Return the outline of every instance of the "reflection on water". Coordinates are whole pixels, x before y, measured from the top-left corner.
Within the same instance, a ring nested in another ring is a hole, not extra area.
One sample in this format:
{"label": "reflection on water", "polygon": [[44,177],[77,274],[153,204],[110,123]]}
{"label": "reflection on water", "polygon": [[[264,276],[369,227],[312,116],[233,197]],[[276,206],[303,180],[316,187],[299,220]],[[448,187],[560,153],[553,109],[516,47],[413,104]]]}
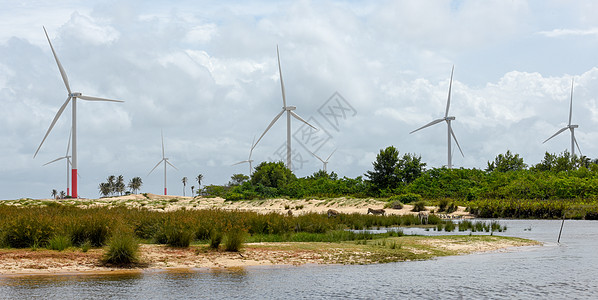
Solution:
{"label": "reflection on water", "polygon": [[[482,298],[533,298],[538,299],[553,298],[596,298],[598,271],[598,221],[566,221],[560,245],[556,243],[560,220],[504,220],[509,230],[495,235],[515,236],[543,241],[544,245],[499,252],[439,258],[434,260],[383,264],[379,265],[275,267],[257,267],[229,270],[192,270],[173,272],[144,272],[132,274],[108,275],[76,275],[5,277],[0,279],[0,299],[14,299],[37,298],[51,299],[62,298],[147,299],[230,298],[256,299],[275,298],[409,298],[427,299]],[[417,234],[439,234],[433,231],[422,231]]]}

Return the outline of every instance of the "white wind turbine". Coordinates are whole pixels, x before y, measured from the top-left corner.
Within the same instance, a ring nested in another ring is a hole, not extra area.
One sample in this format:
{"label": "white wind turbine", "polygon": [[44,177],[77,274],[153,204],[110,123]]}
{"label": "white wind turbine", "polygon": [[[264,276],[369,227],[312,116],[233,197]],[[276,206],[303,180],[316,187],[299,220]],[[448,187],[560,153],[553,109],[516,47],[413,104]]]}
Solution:
{"label": "white wind turbine", "polygon": [[336,151],[338,149],[336,149],[325,159],[327,160],[324,160],[318,156],[314,153],[310,151],[309,152],[315,157],[323,163],[323,171],[327,172],[327,166],[328,162],[331,157]]}
{"label": "white wind turbine", "polygon": [[249,176],[253,175],[252,174],[252,164],[253,160],[251,158],[254,145],[255,137],[254,138],[252,142],[252,148],[251,146],[249,155],[248,160],[241,161],[234,164],[232,166],[238,165],[244,163],[248,163],[249,165]]}
{"label": "white wind turbine", "polygon": [[272,121],[254,145],[253,145],[252,149],[255,148],[261,139],[283,114],[285,112],[287,112],[287,144],[286,142],[287,154],[286,156],[287,160],[287,168],[292,171],[291,156],[292,151],[291,148],[291,116],[304,123],[316,130],[319,130],[307,122],[294,112],[292,111],[297,108],[294,106],[287,106],[285,91],[282,74],[280,62],[278,46],[277,47],[277,52],[278,64],[280,79],[282,94],[283,106],[281,111]]}
{"label": "white wind turbine", "polygon": [[160,164],[160,163],[164,162],[164,195],[167,195],[167,178],[166,174],[167,164],[174,168],[174,169],[178,170],[175,166],[168,161],[169,159],[165,157],[165,153],[164,146],[163,135],[161,131],[162,149],[162,158],[156,165],[148,174],[148,177]]}
{"label": "white wind turbine", "polygon": [[452,68],[448,94],[447,104],[444,118],[437,119],[417,129],[410,132],[410,134],[430,126],[434,125],[443,121],[446,121],[447,125],[447,131],[448,139],[447,143],[448,147],[448,162],[447,166],[449,169],[453,167],[452,163],[451,140],[451,135],[462,155],[464,155],[454,133],[451,126],[451,121],[455,120],[454,116],[448,116],[450,105],[451,93],[453,76],[454,70],[454,65]]}
{"label": "white wind turbine", "polygon": [[41,142],[34,155],[35,157],[52,129],[66,107],[72,100],[72,127],[71,131],[72,139],[72,168],[71,172],[72,184],[72,198],[78,198],[77,181],[77,155],[76,112],[76,107],[77,99],[92,101],[124,102],[124,101],[101,98],[96,97],[86,96],[79,92],[73,92],[71,91],[67,75],[59,60],[48,36],[45,26],[44,31],[50,46],[62,78],[68,93],[67,98],[56,114],[50,126]]}
{"label": "white wind turbine", "polygon": [[65,156],[61,157],[60,157],[45,164],[42,166],[45,166],[54,162],[64,159],[66,160],[66,171],[67,169],[66,176],[66,185],[67,195],[70,195],[69,183],[70,181],[70,169],[72,164],[71,161],[71,157],[69,154],[71,140],[71,136],[69,133],[69,139]]}
{"label": "white wind turbine", "polygon": [[580,126],[578,125],[573,125],[571,124],[572,120],[572,109],[573,89],[574,81],[572,78],[571,90],[570,107],[568,125],[558,131],[550,137],[543,142],[544,143],[561,133],[568,129],[570,130],[571,136],[571,154],[575,156],[575,145],[579,151],[581,156],[581,151],[578,144],[574,134],[574,130]]}

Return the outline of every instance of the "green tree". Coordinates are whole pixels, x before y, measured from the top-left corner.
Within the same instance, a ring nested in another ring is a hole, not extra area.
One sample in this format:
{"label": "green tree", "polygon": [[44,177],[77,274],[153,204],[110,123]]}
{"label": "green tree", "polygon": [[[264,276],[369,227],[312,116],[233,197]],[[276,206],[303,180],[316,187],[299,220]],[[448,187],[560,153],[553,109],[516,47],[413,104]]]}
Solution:
{"label": "green tree", "polygon": [[126,187],[124,182],[124,178],[123,175],[119,175],[116,180],[115,185],[115,192],[119,193],[122,197],[122,195],[124,192]]}
{"label": "green tree", "polygon": [[107,179],[108,187],[110,190],[109,195],[112,195],[115,191],[116,190],[115,186],[116,177],[114,175],[110,175]]}
{"label": "green tree", "polygon": [[110,195],[112,191],[110,184],[111,183],[105,182],[99,184],[99,190],[100,194],[104,197],[106,197]]}
{"label": "green tree", "polygon": [[236,186],[240,185],[249,180],[249,176],[242,174],[233,174],[231,177],[231,181],[229,181],[228,185],[231,186]]}
{"label": "green tree", "polygon": [[565,151],[560,154],[561,155],[551,154],[546,151],[544,159],[540,163],[535,165],[531,170],[540,171],[547,171],[558,172],[576,170],[581,164],[580,159],[575,155],[571,155],[569,151]]}
{"label": "green tree", "polygon": [[397,177],[403,182],[407,184],[412,182],[419,177],[425,170],[426,163],[421,163],[421,156],[415,156],[415,154],[405,154],[397,163],[395,170]]}
{"label": "green tree", "polygon": [[131,189],[135,195],[137,193],[142,185],[142,179],[139,177],[133,177],[130,181],[128,185],[129,189]]}
{"label": "green tree", "polygon": [[522,158],[519,157],[519,154],[512,154],[509,149],[505,154],[499,154],[493,162],[488,161],[486,171],[489,172],[494,172],[492,171],[502,172],[517,171],[526,169],[527,167]]}
{"label": "green tree", "polygon": [[201,181],[203,180],[203,176],[204,175],[200,174],[196,177],[196,181],[198,182],[198,195],[201,191]]}
{"label": "green tree", "polygon": [[195,186],[191,186],[192,194],[192,196],[194,196],[194,192]]}
{"label": "green tree", "polygon": [[57,190],[55,189],[53,189],[51,194],[54,199],[56,199],[58,194]]}
{"label": "green tree", "polygon": [[255,172],[251,175],[251,183],[254,185],[261,185],[267,187],[279,188],[283,187],[296,180],[295,176],[281,161],[279,162],[263,162],[255,168]]}
{"label": "green tree", "polygon": [[393,146],[390,146],[385,149],[380,150],[380,152],[373,163],[373,171],[368,171],[365,175],[376,189],[380,190],[387,189],[393,189],[397,187],[401,180],[398,178],[396,170],[397,164],[399,160],[398,156],[399,154],[398,150]]}
{"label": "green tree", "polygon": [[182,179],[183,187],[183,196],[185,196],[185,192],[187,181],[187,177],[183,177]]}

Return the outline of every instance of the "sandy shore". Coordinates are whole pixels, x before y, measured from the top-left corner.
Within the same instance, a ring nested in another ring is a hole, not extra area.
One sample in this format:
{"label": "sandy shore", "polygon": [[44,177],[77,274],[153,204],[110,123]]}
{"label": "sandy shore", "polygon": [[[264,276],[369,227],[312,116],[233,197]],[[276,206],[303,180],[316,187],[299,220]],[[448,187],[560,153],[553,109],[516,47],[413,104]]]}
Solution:
{"label": "sandy shore", "polygon": [[[406,236],[379,240],[373,240],[364,245],[354,242],[332,243],[249,243],[239,252],[230,252],[210,250],[206,245],[196,245],[186,248],[174,248],[161,245],[140,245],[141,263],[135,266],[124,268],[104,265],[100,262],[105,249],[92,249],[85,253],[75,249],[62,251],[19,249],[0,249],[0,276],[67,274],[75,273],[88,274],[134,272],[161,270],[220,268],[232,268],[258,266],[320,264],[368,264],[433,258],[438,256],[455,255],[493,251],[508,251],[514,247],[537,245],[537,242],[514,238],[491,236],[471,236],[425,237]],[[395,248],[389,247],[394,243]]]}
{"label": "sandy shore", "polygon": [[[134,208],[146,208],[161,211],[170,211],[180,209],[218,209],[252,211],[260,213],[286,213],[290,209],[294,215],[298,215],[312,212],[319,213],[324,213],[329,209],[333,209],[343,213],[367,213],[368,208],[378,209],[383,208],[387,202],[374,199],[333,198],[325,199],[302,199],[298,200],[280,199],[256,200],[226,201],[222,198],[186,197],[179,196],[157,195],[148,193],[97,199],[64,199],[60,200],[48,199],[30,199],[6,200],[2,203],[20,206],[40,205],[49,201],[78,206],[83,208],[101,206],[122,206]],[[398,215],[417,214],[411,211],[414,206],[406,204],[402,209],[386,208],[386,214]],[[465,207],[458,207],[457,211],[450,214],[443,214],[444,217],[457,218],[469,218],[474,217],[465,211]],[[436,206],[427,206],[427,211],[438,210]]]}

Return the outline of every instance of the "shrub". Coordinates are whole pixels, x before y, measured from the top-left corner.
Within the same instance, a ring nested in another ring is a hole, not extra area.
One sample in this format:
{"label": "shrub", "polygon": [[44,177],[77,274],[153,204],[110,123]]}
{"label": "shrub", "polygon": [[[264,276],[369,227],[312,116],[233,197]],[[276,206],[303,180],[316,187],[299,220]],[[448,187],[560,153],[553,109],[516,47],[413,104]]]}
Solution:
{"label": "shrub", "polygon": [[194,238],[195,234],[191,229],[185,228],[182,224],[172,223],[174,222],[169,222],[163,226],[156,235],[156,241],[161,244],[166,244],[173,247],[188,247]]}
{"label": "shrub", "polygon": [[440,200],[438,206],[439,207],[438,211],[441,212],[445,211],[447,208],[449,204],[449,200],[445,198]]}
{"label": "shrub", "polygon": [[91,248],[91,244],[88,240],[84,242],[81,246],[81,251],[85,253],[85,252],[89,252],[87,251]]}
{"label": "shrub", "polygon": [[393,201],[385,204],[384,208],[401,209],[403,208],[403,204],[399,201]]}
{"label": "shrub", "polygon": [[61,234],[59,235],[55,235],[51,238],[49,239],[48,244],[48,249],[53,250],[63,251],[64,250],[71,246],[71,240],[67,235]]}
{"label": "shrub", "polygon": [[218,249],[219,246],[222,241],[223,237],[223,235],[221,231],[217,230],[212,230],[210,233],[210,248],[214,249]]}
{"label": "shrub", "polygon": [[243,242],[244,242],[246,233],[244,230],[238,229],[233,229],[226,233],[225,248],[226,251],[234,252],[238,252],[242,246]]}
{"label": "shrub", "polygon": [[413,209],[411,210],[415,212],[426,211],[425,204],[426,206],[426,202],[422,200],[418,201],[413,204]]}
{"label": "shrub", "polygon": [[407,204],[414,202],[420,201],[423,199],[422,198],[419,194],[409,193],[405,193],[407,194],[396,195],[389,198],[389,202],[392,201],[398,201],[402,203]]}
{"label": "shrub", "polygon": [[33,213],[29,213],[20,216],[5,226],[4,231],[4,243],[10,247],[15,248],[44,247],[54,232],[54,228],[50,219],[50,217],[40,215]]}
{"label": "shrub", "polygon": [[128,265],[136,263],[139,261],[138,248],[139,248],[138,241],[134,238],[132,234],[124,233],[119,234],[115,235],[110,239],[108,251],[104,255],[103,262],[107,264],[122,265]]}

